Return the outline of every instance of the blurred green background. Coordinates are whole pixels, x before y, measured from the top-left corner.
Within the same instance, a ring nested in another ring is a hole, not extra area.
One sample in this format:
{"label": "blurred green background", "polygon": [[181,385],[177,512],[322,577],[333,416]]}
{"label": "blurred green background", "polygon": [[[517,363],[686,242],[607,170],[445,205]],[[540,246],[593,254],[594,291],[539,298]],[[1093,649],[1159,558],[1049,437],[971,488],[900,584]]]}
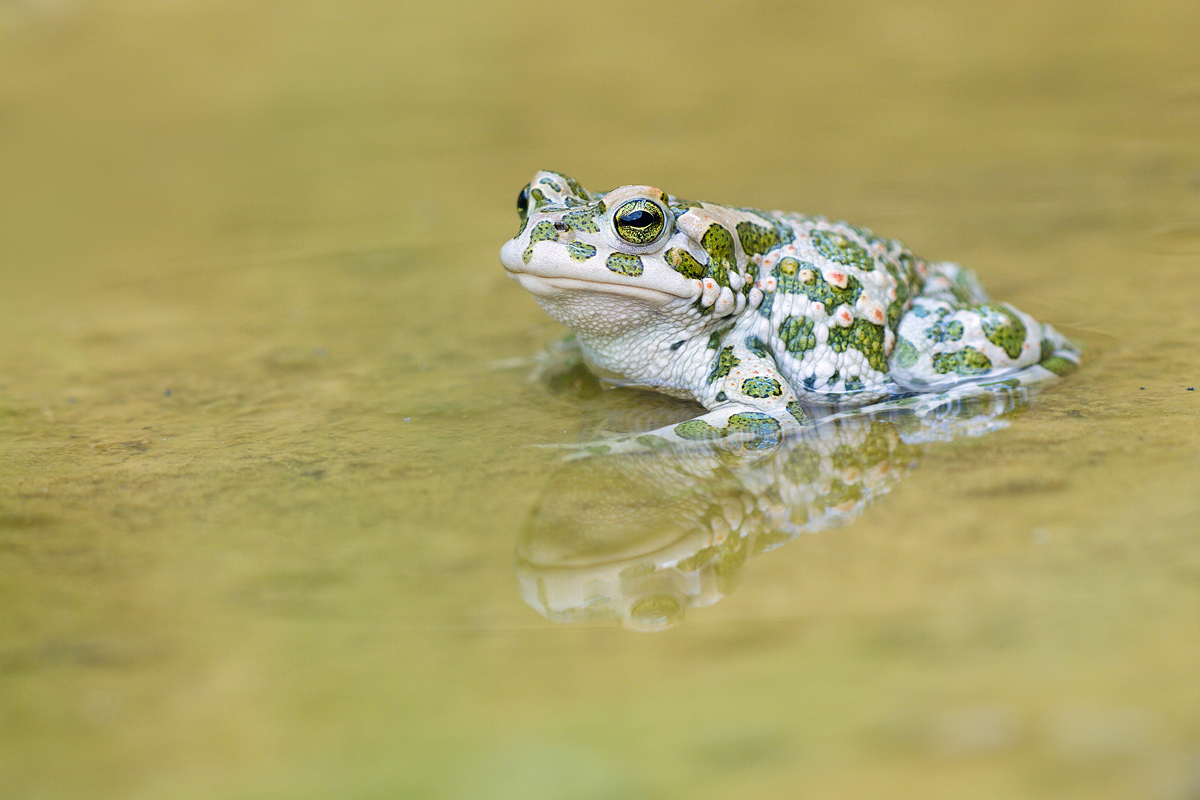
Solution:
{"label": "blurred green background", "polygon": [[[1200,413],[1200,66],[1200,8],[1193,0],[1140,3],[772,2],[459,3],[0,0],[0,785],[19,798],[1057,797],[1200,797]],[[930,447],[902,483],[848,528],[805,537],[746,563],[740,590],[668,632],[649,636],[606,625],[554,626],[522,603],[513,574],[513,542],[557,465],[553,453],[526,445],[572,440],[582,407],[496,363],[530,356],[563,334],[497,265],[498,246],[516,230],[516,193],[539,168],[561,169],[594,189],[649,182],[680,196],[844,218],[903,240],[922,256],[966,263],[992,291],[1085,344],[1084,367],[997,435]]]}

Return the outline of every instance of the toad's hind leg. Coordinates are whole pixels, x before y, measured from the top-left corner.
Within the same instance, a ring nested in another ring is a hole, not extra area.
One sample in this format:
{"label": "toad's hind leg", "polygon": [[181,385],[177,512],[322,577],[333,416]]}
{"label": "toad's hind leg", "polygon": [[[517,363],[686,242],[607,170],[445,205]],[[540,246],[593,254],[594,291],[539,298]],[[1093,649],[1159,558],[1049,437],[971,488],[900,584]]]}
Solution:
{"label": "toad's hind leg", "polygon": [[889,359],[890,375],[900,387],[913,391],[939,391],[962,383],[981,384],[998,381],[1011,381],[1021,385],[1039,383],[1070,372],[1079,364],[1079,350],[1049,325],[1043,324],[1007,303],[990,302],[972,274],[950,263],[931,265],[925,289],[899,321],[896,345]]}

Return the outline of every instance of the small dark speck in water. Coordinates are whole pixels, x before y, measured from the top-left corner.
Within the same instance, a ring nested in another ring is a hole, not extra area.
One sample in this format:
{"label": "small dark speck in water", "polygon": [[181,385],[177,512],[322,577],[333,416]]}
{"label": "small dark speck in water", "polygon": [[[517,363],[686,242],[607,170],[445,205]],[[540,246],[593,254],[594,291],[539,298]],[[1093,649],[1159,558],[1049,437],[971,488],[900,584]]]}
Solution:
{"label": "small dark speck in water", "polygon": [[67,400],[69,404],[75,404],[77,401],[77,399],[73,397],[69,397]]}
{"label": "small dark speck in water", "polygon": [[169,388],[164,391],[164,396],[167,397],[171,397],[173,394],[173,390]]}

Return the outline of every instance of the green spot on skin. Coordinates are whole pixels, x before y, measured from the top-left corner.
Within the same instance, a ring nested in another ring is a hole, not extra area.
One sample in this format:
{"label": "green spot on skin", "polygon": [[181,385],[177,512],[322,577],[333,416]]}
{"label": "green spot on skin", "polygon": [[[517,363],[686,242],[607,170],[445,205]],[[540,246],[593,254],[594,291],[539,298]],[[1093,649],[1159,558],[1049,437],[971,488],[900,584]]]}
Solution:
{"label": "green spot on skin", "polygon": [[746,280],[743,290],[748,292],[750,288],[758,278],[758,273],[761,273],[762,265],[749,260],[743,273]]}
{"label": "green spot on skin", "polygon": [[582,242],[570,242],[566,247],[571,258],[580,261],[585,261],[595,256],[597,251],[596,247],[590,244]]}
{"label": "green spot on skin", "polygon": [[753,336],[746,338],[745,346],[752,354],[760,358],[769,358],[772,354],[764,341],[758,337]]}
{"label": "green spot on skin", "polygon": [[904,285],[913,287],[913,294],[919,293],[924,286],[924,282],[917,268],[917,258],[906,250],[901,250],[895,258],[896,264],[896,276]]}
{"label": "green spot on skin", "polygon": [[763,299],[759,305],[758,312],[761,317],[770,318],[773,311],[776,294],[772,292],[773,293],[764,293]]}
{"label": "green spot on skin", "polygon": [[696,279],[703,278],[706,272],[706,267],[698,262],[691,254],[680,248],[671,248],[666,251],[664,256],[667,263],[676,271],[687,278]]}
{"label": "green spot on skin", "polygon": [[813,245],[825,258],[845,266],[853,266],[866,271],[873,270],[875,266],[874,259],[866,249],[843,234],[832,231],[815,230],[810,234]]}
{"label": "green spot on skin", "polygon": [[1059,377],[1063,377],[1075,371],[1078,367],[1077,363],[1069,359],[1059,356],[1052,356],[1049,358],[1043,359],[1040,363],[1041,366]]}
{"label": "green spot on skin", "polygon": [[[847,276],[846,288],[839,288],[829,283],[814,265],[788,257],[781,260],[772,272],[777,280],[777,285],[779,293],[804,294],[812,301],[823,303],[826,313],[830,313],[839,305],[846,304],[854,306],[862,291],[861,283],[853,276]],[[802,282],[798,273],[804,270],[808,271],[807,280]]]}
{"label": "green spot on skin", "polygon": [[874,324],[864,319],[858,318],[848,327],[833,326],[829,329],[828,344],[836,352],[843,352],[851,348],[863,353],[871,368],[879,372],[887,372],[887,357],[885,351],[885,334],[883,326]]}
{"label": "green spot on skin", "polygon": [[[773,235],[776,240],[776,245],[791,243],[795,238],[795,232],[790,225],[777,223],[772,214],[754,208],[744,207],[736,209],[744,213],[751,214],[759,218],[760,223],[747,223],[767,228],[770,232],[767,236]],[[737,227],[741,228],[741,222]]]}
{"label": "green spot on skin", "polygon": [[720,285],[724,287],[729,285],[728,273],[736,267],[733,237],[727,229],[716,223],[712,223],[702,236],[700,244],[709,257],[709,262],[707,274],[711,277]]}
{"label": "green spot on skin", "polygon": [[885,262],[887,271],[895,281],[896,299],[887,307],[888,325],[891,329],[895,330],[899,319],[908,304],[909,299],[923,290],[924,282],[917,271],[915,258],[909,252],[901,250],[894,260]]}
{"label": "green spot on skin", "polygon": [[747,221],[743,221],[736,224],[737,235],[743,250],[748,255],[762,254],[779,244],[779,236],[775,229],[766,227]]}
{"label": "green spot on skin", "polygon": [[789,316],[781,324],[779,328],[779,334],[785,345],[788,352],[797,358],[802,358],[805,353],[815,348],[817,343],[812,320],[804,316],[797,317]]}
{"label": "green spot on skin", "polygon": [[983,333],[988,340],[1003,349],[1010,359],[1017,359],[1022,352],[1022,348],[1027,336],[1027,329],[1024,323],[1007,309],[998,305],[980,305],[979,309]]}
{"label": "green spot on skin", "polygon": [[771,274],[776,278],[777,291],[784,294],[798,294],[804,291],[804,286],[798,278],[798,272],[806,269],[816,274],[816,267],[808,261],[801,261],[791,257],[785,257],[776,265]]}
{"label": "green spot on skin", "polygon": [[583,186],[573,179],[566,176],[562,176],[566,184],[569,191],[575,196],[584,200],[589,199],[589,194]]}
{"label": "green spot on skin", "polygon": [[794,278],[801,268],[815,269],[814,265],[808,262],[803,262],[791,257],[786,257],[781,259],[774,273],[778,279]]}
{"label": "green spot on skin", "polygon": [[706,349],[716,349],[720,348],[723,339],[732,329],[734,324],[730,324],[716,330],[710,335]]}
{"label": "green spot on skin", "polygon": [[674,433],[682,439],[699,441],[720,439],[727,434],[723,431],[702,420],[695,419],[680,423],[673,428]]}
{"label": "green spot on skin", "polygon": [[612,253],[607,257],[605,265],[611,271],[615,273],[634,277],[639,276],[643,273],[643,264],[639,256],[620,253]]}
{"label": "green spot on skin", "polygon": [[780,434],[782,427],[777,420],[766,414],[759,412],[740,412],[730,416],[727,428],[728,433],[747,433],[756,438],[774,438]]}
{"label": "green spot on skin", "polygon": [[919,358],[919,354],[916,348],[911,342],[904,338],[898,338],[893,352],[892,359],[898,367],[909,368],[916,364]]}
{"label": "green spot on skin", "polygon": [[561,220],[572,229],[579,232],[588,233],[596,233],[600,230],[599,225],[596,221],[595,208],[586,208],[581,210],[572,211],[562,215]]}
{"label": "green spot on skin", "polygon": [[536,225],[530,234],[529,243],[523,254],[523,261],[528,264],[532,256],[534,245],[539,242],[546,241],[557,241],[558,237],[558,233],[553,223],[543,220]]}
{"label": "green spot on skin", "polygon": [[983,374],[992,368],[990,360],[980,351],[971,347],[965,347],[952,353],[944,353],[935,355],[932,364],[935,371],[940,374],[953,373],[966,376]]}
{"label": "green spot on skin", "polygon": [[802,405],[798,402],[793,400],[788,402],[786,406],[787,411],[801,424],[808,424],[810,420]]}
{"label": "green spot on skin", "polygon": [[763,399],[782,395],[782,387],[778,381],[770,377],[757,376],[746,379],[741,386],[741,390],[746,396],[759,399]]}
{"label": "green spot on skin", "polygon": [[959,320],[952,320],[948,322],[943,320],[942,319],[930,326],[926,333],[926,338],[935,343],[949,342],[961,340],[964,334],[964,326]]}
{"label": "green spot on skin", "polygon": [[717,380],[728,376],[732,369],[741,362],[733,354],[733,346],[728,346],[721,351],[707,380],[707,384],[710,384]]}

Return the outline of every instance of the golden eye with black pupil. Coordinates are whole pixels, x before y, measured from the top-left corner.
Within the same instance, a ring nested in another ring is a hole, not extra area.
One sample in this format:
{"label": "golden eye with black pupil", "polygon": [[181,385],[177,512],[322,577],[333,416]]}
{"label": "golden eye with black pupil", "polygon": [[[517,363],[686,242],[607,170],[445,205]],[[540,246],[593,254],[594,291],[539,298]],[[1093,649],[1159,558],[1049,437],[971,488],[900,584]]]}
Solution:
{"label": "golden eye with black pupil", "polygon": [[645,245],[654,242],[663,232],[665,225],[664,213],[658,205],[648,200],[640,199],[630,201],[620,206],[613,216],[614,229],[619,237],[630,244]]}
{"label": "golden eye with black pupil", "polygon": [[529,186],[522,189],[518,197],[516,205],[520,217],[523,218],[527,215],[530,197],[529,196]]}

